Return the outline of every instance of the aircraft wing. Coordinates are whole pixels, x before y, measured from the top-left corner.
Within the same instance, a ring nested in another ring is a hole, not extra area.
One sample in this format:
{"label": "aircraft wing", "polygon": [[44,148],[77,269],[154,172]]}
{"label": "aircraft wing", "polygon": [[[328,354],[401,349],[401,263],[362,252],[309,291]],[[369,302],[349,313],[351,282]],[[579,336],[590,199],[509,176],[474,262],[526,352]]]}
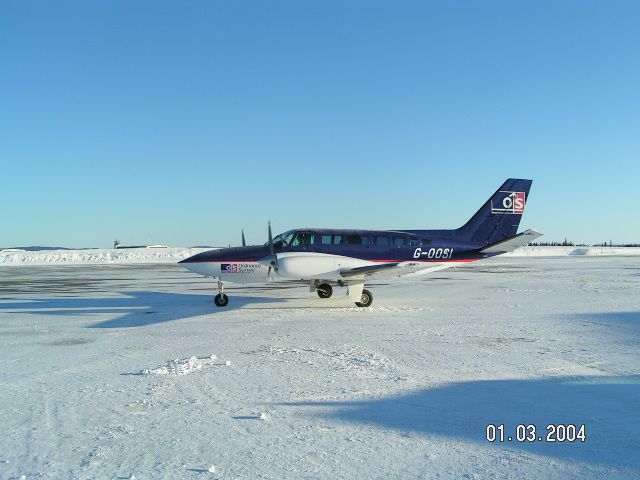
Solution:
{"label": "aircraft wing", "polygon": [[524,246],[543,235],[535,230],[530,229],[507,239],[492,244],[480,250],[481,253],[503,253],[510,252],[519,247]]}
{"label": "aircraft wing", "polygon": [[344,269],[340,271],[340,275],[345,278],[357,276],[370,276],[375,273],[396,268],[399,264],[399,262],[393,262],[391,263],[386,263],[374,265]]}
{"label": "aircraft wing", "polygon": [[442,263],[432,264],[434,263],[412,262],[393,262],[341,270],[340,275],[345,278],[355,277],[377,279],[417,276],[449,268],[454,265],[451,263]]}

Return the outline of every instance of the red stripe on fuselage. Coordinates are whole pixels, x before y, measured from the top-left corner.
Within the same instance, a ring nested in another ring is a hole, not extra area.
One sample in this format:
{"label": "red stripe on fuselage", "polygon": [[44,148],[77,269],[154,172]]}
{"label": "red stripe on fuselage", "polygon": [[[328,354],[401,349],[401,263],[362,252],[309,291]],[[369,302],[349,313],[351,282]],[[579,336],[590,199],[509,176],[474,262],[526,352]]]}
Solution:
{"label": "red stripe on fuselage", "polygon": [[183,263],[258,263],[257,260],[194,260],[192,261],[186,261]]}
{"label": "red stripe on fuselage", "polygon": [[415,262],[432,263],[436,263],[465,262],[472,262],[478,260],[476,259],[417,259],[399,259],[377,260],[368,260],[362,259],[365,261],[386,263],[397,262]]}
{"label": "red stripe on fuselage", "polygon": [[[364,259],[356,257],[347,257],[359,260],[380,263],[403,262],[413,262],[432,263],[469,262],[473,262],[479,259],[412,259]],[[191,262],[183,262],[186,263],[254,263],[258,263],[257,260],[195,260]]]}

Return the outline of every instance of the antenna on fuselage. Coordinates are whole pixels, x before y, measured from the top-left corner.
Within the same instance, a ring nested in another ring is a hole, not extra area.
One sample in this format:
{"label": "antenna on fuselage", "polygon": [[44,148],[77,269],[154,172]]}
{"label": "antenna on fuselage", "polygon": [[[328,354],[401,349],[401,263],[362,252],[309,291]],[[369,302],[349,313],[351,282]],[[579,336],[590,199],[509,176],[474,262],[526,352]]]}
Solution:
{"label": "antenna on fuselage", "polygon": [[244,236],[244,231],[242,228],[242,245],[243,247],[246,246],[245,235]]}

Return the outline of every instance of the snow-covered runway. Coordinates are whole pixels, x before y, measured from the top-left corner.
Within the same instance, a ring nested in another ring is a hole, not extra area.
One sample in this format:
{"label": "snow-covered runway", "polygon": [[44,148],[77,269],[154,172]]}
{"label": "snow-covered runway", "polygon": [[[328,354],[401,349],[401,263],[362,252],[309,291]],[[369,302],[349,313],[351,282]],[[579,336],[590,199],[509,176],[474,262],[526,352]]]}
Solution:
{"label": "snow-covered runway", "polygon": [[[223,310],[212,305],[213,283],[174,265],[102,265],[2,266],[0,272],[0,478],[242,478],[639,478],[640,466],[640,257],[590,257],[524,258],[509,257],[437,273],[414,282],[370,285],[376,300],[370,309],[356,308],[338,287],[330,300],[320,300],[304,286],[286,283],[249,288],[228,288],[230,306]],[[585,424],[585,442],[517,442],[516,425],[533,423],[544,440],[549,424]],[[505,442],[488,442],[485,437],[487,424],[504,424]]]}

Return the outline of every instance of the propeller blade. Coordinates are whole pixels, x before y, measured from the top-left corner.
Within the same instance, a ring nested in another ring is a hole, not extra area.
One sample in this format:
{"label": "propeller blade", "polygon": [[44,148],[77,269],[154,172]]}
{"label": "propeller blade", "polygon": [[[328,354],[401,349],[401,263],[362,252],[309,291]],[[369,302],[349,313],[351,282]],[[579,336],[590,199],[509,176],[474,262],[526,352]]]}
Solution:
{"label": "propeller blade", "polygon": [[269,252],[269,256],[264,259],[269,261],[268,266],[269,266],[267,276],[267,280],[270,280],[272,270],[277,273],[278,269],[278,261],[274,246],[271,225],[269,220],[268,225],[268,238]]}
{"label": "propeller blade", "polygon": [[245,235],[244,236],[244,231],[242,228],[242,245],[243,247],[246,246]]}

